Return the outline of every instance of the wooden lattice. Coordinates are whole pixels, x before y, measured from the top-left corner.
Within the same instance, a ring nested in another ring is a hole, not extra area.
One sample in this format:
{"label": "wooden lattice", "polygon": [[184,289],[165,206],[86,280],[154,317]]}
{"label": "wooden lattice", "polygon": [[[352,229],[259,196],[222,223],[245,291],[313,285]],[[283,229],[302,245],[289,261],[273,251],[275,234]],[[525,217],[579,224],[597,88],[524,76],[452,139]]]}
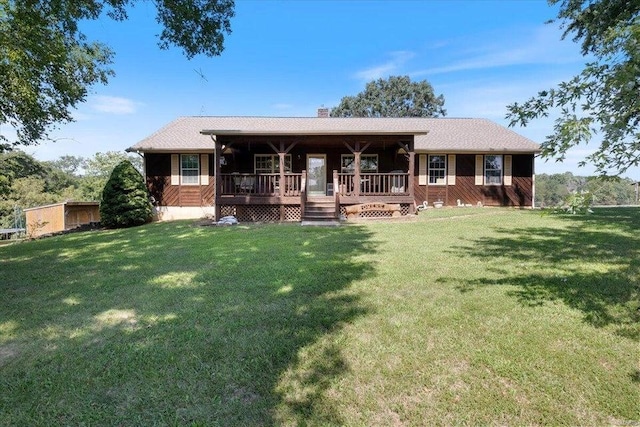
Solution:
{"label": "wooden lattice", "polygon": [[301,219],[301,207],[298,205],[285,205],[284,216],[284,221],[300,221]]}
{"label": "wooden lattice", "polygon": [[[220,216],[226,216],[233,215],[241,222],[277,222],[281,221],[280,214],[280,205],[220,205]],[[299,205],[284,205],[284,221],[301,221],[301,209]],[[360,212],[360,218],[379,218],[392,217],[392,212],[378,211]],[[401,204],[400,209],[401,214],[405,216],[409,214],[409,204]],[[346,206],[341,204],[340,209],[340,216],[346,218]]]}
{"label": "wooden lattice", "polygon": [[[388,211],[364,211],[359,213],[358,218],[391,218],[394,212]],[[409,213],[410,204],[400,204],[400,212],[402,216],[407,216]],[[343,218],[347,216],[346,206],[341,204],[340,209],[340,214]]]}
{"label": "wooden lattice", "polygon": [[228,216],[235,216],[236,214],[236,209],[234,205],[221,205],[220,208],[220,215],[221,217]]}
{"label": "wooden lattice", "polygon": [[236,207],[237,215],[237,219],[242,222],[277,222],[280,218],[280,207],[276,205],[240,205]]}
{"label": "wooden lattice", "polygon": [[393,212],[387,211],[366,211],[364,212],[360,212],[359,217],[362,218],[391,218]]}
{"label": "wooden lattice", "polygon": [[[279,205],[220,205],[220,216],[234,215],[240,222],[277,222],[281,221]],[[301,209],[299,205],[284,205],[284,221],[301,221]]]}

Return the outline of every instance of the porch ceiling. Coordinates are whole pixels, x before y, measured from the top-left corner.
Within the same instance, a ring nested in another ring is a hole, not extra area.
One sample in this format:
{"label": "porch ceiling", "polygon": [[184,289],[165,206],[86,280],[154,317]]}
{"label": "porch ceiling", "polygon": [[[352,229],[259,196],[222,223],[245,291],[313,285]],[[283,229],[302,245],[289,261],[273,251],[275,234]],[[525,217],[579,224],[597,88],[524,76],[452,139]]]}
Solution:
{"label": "porch ceiling", "polygon": [[363,146],[367,144],[378,147],[383,146],[399,148],[398,142],[409,143],[413,140],[413,136],[399,135],[340,135],[275,135],[270,136],[262,135],[230,134],[228,135],[219,135],[218,141],[224,145],[230,145],[233,147],[240,147],[246,144],[255,145],[267,145],[271,144],[278,148],[280,143],[283,143],[285,149],[295,143],[297,148],[306,147],[307,149],[320,148],[330,148],[345,149],[345,143],[355,148],[357,143]]}

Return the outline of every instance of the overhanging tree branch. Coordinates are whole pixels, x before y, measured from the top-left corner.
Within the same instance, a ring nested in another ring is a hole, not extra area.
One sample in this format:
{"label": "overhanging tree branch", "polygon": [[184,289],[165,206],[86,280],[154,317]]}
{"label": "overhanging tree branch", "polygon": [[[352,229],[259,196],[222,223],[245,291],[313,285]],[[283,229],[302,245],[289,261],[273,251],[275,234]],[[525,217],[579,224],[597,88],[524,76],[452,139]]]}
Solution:
{"label": "overhanging tree branch", "polygon": [[[48,133],[57,125],[73,121],[71,110],[86,100],[88,89],[98,83],[106,84],[114,74],[111,68],[113,53],[106,45],[96,42],[88,42],[85,35],[77,28],[80,20],[95,20],[105,15],[115,20],[127,20],[126,8],[135,4],[136,0],[0,0],[0,124],[7,124],[17,132],[17,139],[10,141],[5,135],[0,135],[0,147],[35,144],[48,137]],[[234,15],[234,0],[157,0],[155,4],[158,11],[157,20],[163,27],[159,42],[160,47],[165,49],[172,45],[181,47],[188,58],[201,54],[212,56],[219,55],[223,50],[224,35],[231,33],[230,20]]]}
{"label": "overhanging tree branch", "polygon": [[542,156],[563,161],[568,150],[576,145],[589,143],[595,134],[601,135],[602,141],[594,153],[586,157],[580,164],[592,163],[600,174],[621,174],[629,168],[640,165],[640,2],[630,2],[623,0],[553,0],[549,3],[560,3],[561,8],[558,16],[565,31],[563,37],[573,35],[573,41],[582,42],[582,54],[594,56],[595,60],[587,63],[580,74],[554,88],[540,92],[522,104],[514,103],[507,107],[510,126],[525,126],[533,120],[557,114],[553,131],[542,144]]}

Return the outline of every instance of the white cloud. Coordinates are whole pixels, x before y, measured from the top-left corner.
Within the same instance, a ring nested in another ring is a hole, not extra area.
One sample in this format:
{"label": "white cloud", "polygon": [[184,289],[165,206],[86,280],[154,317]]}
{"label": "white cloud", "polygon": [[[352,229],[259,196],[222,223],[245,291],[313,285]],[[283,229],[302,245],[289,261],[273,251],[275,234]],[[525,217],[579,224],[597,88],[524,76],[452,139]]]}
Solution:
{"label": "white cloud", "polygon": [[519,78],[507,78],[501,75],[492,75],[488,74],[478,75],[473,78],[454,78],[444,84],[440,84],[436,86],[438,93],[442,92],[446,100],[445,107],[449,116],[458,117],[479,117],[491,119],[499,122],[505,118],[507,111],[507,105],[517,102],[521,102],[536,94],[540,90],[554,86],[564,79],[568,78],[573,74],[570,72],[565,75],[548,75],[540,73],[532,75],[523,73]]}
{"label": "white cloud", "polygon": [[391,59],[385,63],[362,70],[355,73],[356,78],[367,82],[388,76],[394,73],[404,65],[408,60],[412,59],[415,55],[413,52],[407,51],[396,51],[390,53]]}
{"label": "white cloud", "polygon": [[[438,66],[415,71],[409,74],[416,76],[432,75],[463,71],[487,69],[519,65],[554,65],[576,63],[584,60],[576,44],[567,40],[561,40],[561,33],[559,29],[549,25],[528,29],[523,29],[504,31],[482,35],[475,35],[473,39],[461,39],[454,43],[449,42],[447,49],[455,49],[455,44],[460,48],[449,63]],[[470,49],[463,49],[462,46],[475,46]]]}
{"label": "white cloud", "polygon": [[92,97],[90,101],[90,106],[93,110],[104,113],[120,115],[136,113],[138,107],[142,104],[126,98],[121,97],[107,96],[100,95]]}

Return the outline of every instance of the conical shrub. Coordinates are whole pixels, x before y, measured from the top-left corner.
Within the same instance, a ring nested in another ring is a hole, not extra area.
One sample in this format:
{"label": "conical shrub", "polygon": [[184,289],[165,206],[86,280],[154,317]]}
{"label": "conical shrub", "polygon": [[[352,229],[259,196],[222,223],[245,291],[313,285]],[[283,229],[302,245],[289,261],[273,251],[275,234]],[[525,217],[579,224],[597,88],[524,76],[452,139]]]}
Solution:
{"label": "conical shrub", "polygon": [[141,225],[151,220],[152,210],[147,190],[142,176],[129,161],[124,160],[114,168],[103,190],[100,206],[101,225],[111,228],[120,228]]}

